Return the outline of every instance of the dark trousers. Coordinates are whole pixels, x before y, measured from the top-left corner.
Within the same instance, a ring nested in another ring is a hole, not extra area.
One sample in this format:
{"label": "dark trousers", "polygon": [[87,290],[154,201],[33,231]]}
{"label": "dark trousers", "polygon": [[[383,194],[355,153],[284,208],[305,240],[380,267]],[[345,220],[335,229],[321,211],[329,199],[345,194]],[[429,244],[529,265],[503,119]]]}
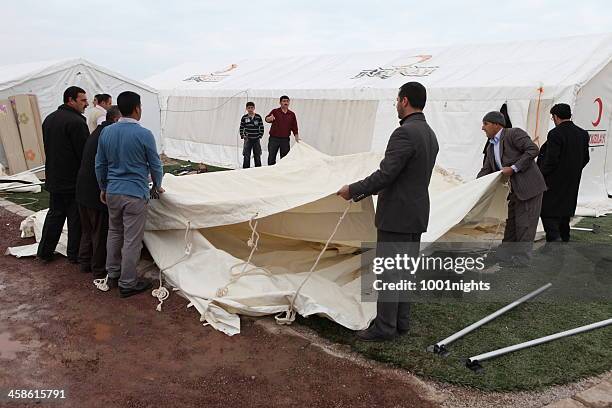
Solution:
{"label": "dark trousers", "polygon": [[549,242],[561,241],[565,242],[569,242],[570,238],[570,217],[546,217],[542,216],[541,218],[546,234],[546,241]]}
{"label": "dark trousers", "polygon": [[250,168],[250,163],[251,151],[252,151],[255,167],[261,167],[261,157],[262,151],[260,141],[259,139],[250,139],[246,138],[244,142],[243,154],[244,158],[243,163],[243,168]]}
{"label": "dark trousers", "polygon": [[509,257],[514,256],[530,258],[537,228],[539,216],[541,208],[543,193],[538,194],[534,197],[527,200],[519,200],[513,192],[508,197],[508,215],[503,239],[503,243],[500,254],[503,253]]}
{"label": "dark trousers", "polygon": [[280,148],[280,158],[285,157],[290,150],[290,144],[289,137],[277,137],[269,136],[268,153],[268,165],[272,165],[276,164],[276,156]]}
{"label": "dark trousers", "polygon": [[106,277],[106,248],[108,232],[108,212],[94,209],[79,205],[79,210],[81,222],[82,230],[79,253],[79,261],[81,270],[86,271],[92,270],[94,279]]}
{"label": "dark trousers", "polygon": [[81,227],[78,208],[74,193],[50,193],[49,202],[49,210],[46,216],[38,249],[37,256],[43,259],[49,259],[53,256],[61,235],[65,221],[67,220],[68,230],[67,255],[68,259],[76,261],[78,257],[81,234]]}
{"label": "dark trousers", "polygon": [[[384,291],[379,293],[377,304],[377,315],[373,323],[378,334],[385,337],[392,337],[396,335],[398,331],[409,331],[410,309],[410,304],[407,300],[407,296],[397,291]],[[407,254],[411,257],[418,257],[419,253],[420,233],[399,233],[377,230],[377,244],[376,257],[394,258],[398,254]],[[410,275],[410,271],[405,271],[385,270],[379,278],[384,282],[399,282],[402,278],[406,279]]]}

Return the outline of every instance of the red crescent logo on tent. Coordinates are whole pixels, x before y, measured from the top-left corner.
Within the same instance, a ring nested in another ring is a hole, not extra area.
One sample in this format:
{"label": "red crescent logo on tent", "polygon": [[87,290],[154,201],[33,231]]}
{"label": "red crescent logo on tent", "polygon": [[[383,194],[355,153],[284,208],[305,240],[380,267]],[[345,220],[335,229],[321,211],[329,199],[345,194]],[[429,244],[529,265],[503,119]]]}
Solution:
{"label": "red crescent logo on tent", "polygon": [[596,120],[592,122],[592,126],[597,127],[599,124],[601,120],[603,109],[603,103],[601,99],[599,97],[594,100],[595,101],[593,102],[598,104],[598,115]]}

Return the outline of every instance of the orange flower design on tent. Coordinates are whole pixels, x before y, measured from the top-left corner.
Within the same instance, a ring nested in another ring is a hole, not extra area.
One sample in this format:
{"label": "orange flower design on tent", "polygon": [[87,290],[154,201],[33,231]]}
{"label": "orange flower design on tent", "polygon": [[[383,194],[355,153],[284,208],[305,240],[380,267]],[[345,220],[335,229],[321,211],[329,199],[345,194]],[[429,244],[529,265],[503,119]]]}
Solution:
{"label": "orange flower design on tent", "polygon": [[36,155],[33,151],[33,150],[30,149],[26,151],[24,155],[25,155],[26,160],[30,161],[34,161],[36,157]]}

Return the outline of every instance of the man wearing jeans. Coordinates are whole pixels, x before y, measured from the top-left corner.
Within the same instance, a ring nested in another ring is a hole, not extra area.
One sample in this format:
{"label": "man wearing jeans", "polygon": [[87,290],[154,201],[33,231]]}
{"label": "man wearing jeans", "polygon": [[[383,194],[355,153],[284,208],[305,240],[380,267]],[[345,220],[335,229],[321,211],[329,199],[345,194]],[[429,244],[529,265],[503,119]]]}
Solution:
{"label": "man wearing jeans", "polygon": [[117,123],[106,127],[100,137],[96,159],[96,175],[101,189],[100,200],[108,205],[109,219],[109,227],[106,268],[108,273],[108,287],[119,286],[120,297],[128,297],[147,290],[151,287],[151,281],[138,278],[136,267],[140,258],[149,194],[148,180],[150,175],[155,189],[160,193],[165,192],[161,186],[163,173],[153,134],[139,124],[142,112],[140,95],[127,90],[118,96],[117,103],[122,116]]}
{"label": "man wearing jeans", "polygon": [[269,132],[268,155],[268,165],[275,165],[277,153],[280,151],[280,158],[282,158],[289,152],[290,148],[289,138],[292,131],[296,141],[299,142],[298,127],[295,113],[288,109],[289,108],[290,100],[288,96],[284,95],[280,97],[280,107],[272,110],[269,115],[265,117],[265,121],[272,124]]}
{"label": "man wearing jeans", "polygon": [[263,120],[259,114],[255,113],[255,106],[254,102],[247,102],[246,105],[247,114],[242,116],[239,129],[240,137],[244,140],[243,157],[244,155],[243,168],[249,168],[250,164],[251,150],[253,154],[255,167],[261,167],[261,147],[260,140],[263,136],[264,130]]}

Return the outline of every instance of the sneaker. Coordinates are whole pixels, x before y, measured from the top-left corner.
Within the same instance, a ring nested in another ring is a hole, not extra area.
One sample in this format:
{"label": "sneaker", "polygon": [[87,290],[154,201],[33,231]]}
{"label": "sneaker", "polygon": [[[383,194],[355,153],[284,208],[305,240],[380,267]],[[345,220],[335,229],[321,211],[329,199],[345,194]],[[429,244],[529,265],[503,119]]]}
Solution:
{"label": "sneaker", "polygon": [[147,279],[139,279],[134,287],[128,288],[119,287],[120,297],[123,298],[129,297],[140,293],[150,289],[152,286],[152,282]]}

